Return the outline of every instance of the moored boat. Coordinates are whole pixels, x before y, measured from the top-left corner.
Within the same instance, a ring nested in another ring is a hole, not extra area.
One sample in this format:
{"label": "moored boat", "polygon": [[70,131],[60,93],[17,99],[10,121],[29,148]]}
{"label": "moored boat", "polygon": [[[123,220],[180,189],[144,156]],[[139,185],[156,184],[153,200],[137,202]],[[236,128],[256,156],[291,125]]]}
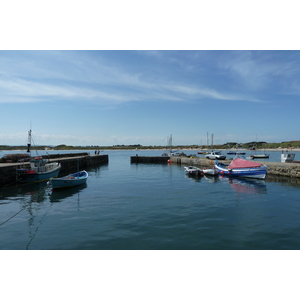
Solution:
{"label": "moored boat", "polygon": [[206,175],[209,175],[214,176],[218,175],[219,171],[215,168],[205,168],[201,171]]}
{"label": "moored boat", "polygon": [[72,187],[84,184],[86,183],[88,177],[88,173],[84,170],[82,170],[82,171],[62,177],[58,178],[50,178],[50,180],[49,181],[52,186],[53,189],[62,188]]}
{"label": "moored boat", "polygon": [[269,155],[267,154],[253,154],[252,156],[251,154],[249,158],[252,159],[260,159],[269,158]]}
{"label": "moored boat", "polygon": [[206,151],[200,151],[196,153],[200,154],[205,155],[210,153]]}
{"label": "moored boat", "polygon": [[196,167],[192,166],[183,167],[185,168],[185,173],[189,175],[198,175],[202,174],[202,170]]}
{"label": "moored boat", "polygon": [[219,171],[219,174],[222,174],[230,176],[234,176],[252,178],[263,179],[265,178],[267,173],[267,169],[266,165],[236,157],[232,161],[229,165],[217,162],[214,167]]}
{"label": "moored boat", "polygon": [[295,157],[295,153],[283,153],[282,151],[281,158],[281,162],[284,163],[289,163],[294,161]]}
{"label": "moored boat", "polygon": [[246,153],[245,152],[235,151],[228,151],[227,154],[230,155],[245,155]]}
{"label": "moored boat", "polygon": [[47,162],[47,160],[39,156],[34,158],[30,160],[30,167],[28,168],[23,168],[17,169],[16,173],[17,177],[17,181],[22,182],[39,182],[47,180],[52,177],[56,177],[59,173],[61,168],[61,164],[57,162]]}

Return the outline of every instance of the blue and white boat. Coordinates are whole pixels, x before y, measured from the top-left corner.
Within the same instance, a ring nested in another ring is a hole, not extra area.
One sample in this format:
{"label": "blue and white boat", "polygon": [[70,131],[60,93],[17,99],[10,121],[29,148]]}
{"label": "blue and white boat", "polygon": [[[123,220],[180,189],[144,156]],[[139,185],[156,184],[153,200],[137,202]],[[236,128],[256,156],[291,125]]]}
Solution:
{"label": "blue and white boat", "polygon": [[215,167],[219,172],[219,174],[224,175],[240,177],[253,178],[261,179],[265,179],[267,173],[267,169],[266,165],[262,164],[252,161],[245,160],[238,157],[235,157],[229,165],[217,162],[216,161]]}
{"label": "blue and white boat", "polygon": [[53,189],[62,188],[72,187],[84,184],[86,183],[88,177],[88,173],[84,170],[73,174],[70,174],[66,176],[58,178],[50,178],[49,182],[52,186]]}

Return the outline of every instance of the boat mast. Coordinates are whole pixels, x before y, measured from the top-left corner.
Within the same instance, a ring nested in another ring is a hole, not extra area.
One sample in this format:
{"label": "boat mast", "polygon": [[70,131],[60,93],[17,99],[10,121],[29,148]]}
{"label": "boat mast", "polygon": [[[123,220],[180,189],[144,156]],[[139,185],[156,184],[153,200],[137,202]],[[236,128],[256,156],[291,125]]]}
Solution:
{"label": "boat mast", "polygon": [[27,148],[27,152],[30,153],[31,141],[31,128],[28,132],[28,141]]}
{"label": "boat mast", "polygon": [[208,131],[207,134],[207,147],[209,150],[209,144]]}

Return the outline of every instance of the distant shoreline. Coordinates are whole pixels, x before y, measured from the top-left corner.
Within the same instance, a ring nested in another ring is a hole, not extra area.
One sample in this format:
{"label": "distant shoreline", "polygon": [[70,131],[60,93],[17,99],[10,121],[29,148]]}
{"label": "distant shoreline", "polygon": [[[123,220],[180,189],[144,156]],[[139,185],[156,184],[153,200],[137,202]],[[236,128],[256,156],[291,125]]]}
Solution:
{"label": "distant shoreline", "polygon": [[[295,152],[299,152],[300,148],[270,148],[253,150],[243,149],[223,149],[225,148],[220,149],[216,148],[212,149],[187,148],[182,148],[178,147],[173,146],[175,147],[172,147],[173,151],[204,151],[208,152],[217,151],[236,151],[234,152],[243,151],[247,151],[268,152],[272,151]],[[101,149],[84,149],[80,148],[68,149],[57,149],[49,150],[37,149],[37,151],[45,151],[49,152],[56,151],[56,152],[61,151],[80,151],[93,152],[96,150],[100,150],[100,153],[104,151],[160,151],[164,152],[169,151],[168,149],[164,148],[159,148],[133,149],[135,148],[129,149],[123,149],[119,148],[115,149],[107,148],[102,148],[98,147]],[[8,152],[9,151],[15,151],[26,152],[26,150],[22,149],[2,149],[0,152],[4,151]],[[32,149],[31,151],[36,151],[36,149]]]}

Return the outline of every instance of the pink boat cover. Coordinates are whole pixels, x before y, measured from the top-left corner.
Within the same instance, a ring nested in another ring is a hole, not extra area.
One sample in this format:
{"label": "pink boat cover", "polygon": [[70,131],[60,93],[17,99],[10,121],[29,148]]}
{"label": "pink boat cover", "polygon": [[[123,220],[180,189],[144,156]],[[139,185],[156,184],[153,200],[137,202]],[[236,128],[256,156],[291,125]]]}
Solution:
{"label": "pink boat cover", "polygon": [[244,160],[245,159],[236,158],[229,164],[228,168],[230,169],[243,168],[260,167],[263,165],[252,161]]}

